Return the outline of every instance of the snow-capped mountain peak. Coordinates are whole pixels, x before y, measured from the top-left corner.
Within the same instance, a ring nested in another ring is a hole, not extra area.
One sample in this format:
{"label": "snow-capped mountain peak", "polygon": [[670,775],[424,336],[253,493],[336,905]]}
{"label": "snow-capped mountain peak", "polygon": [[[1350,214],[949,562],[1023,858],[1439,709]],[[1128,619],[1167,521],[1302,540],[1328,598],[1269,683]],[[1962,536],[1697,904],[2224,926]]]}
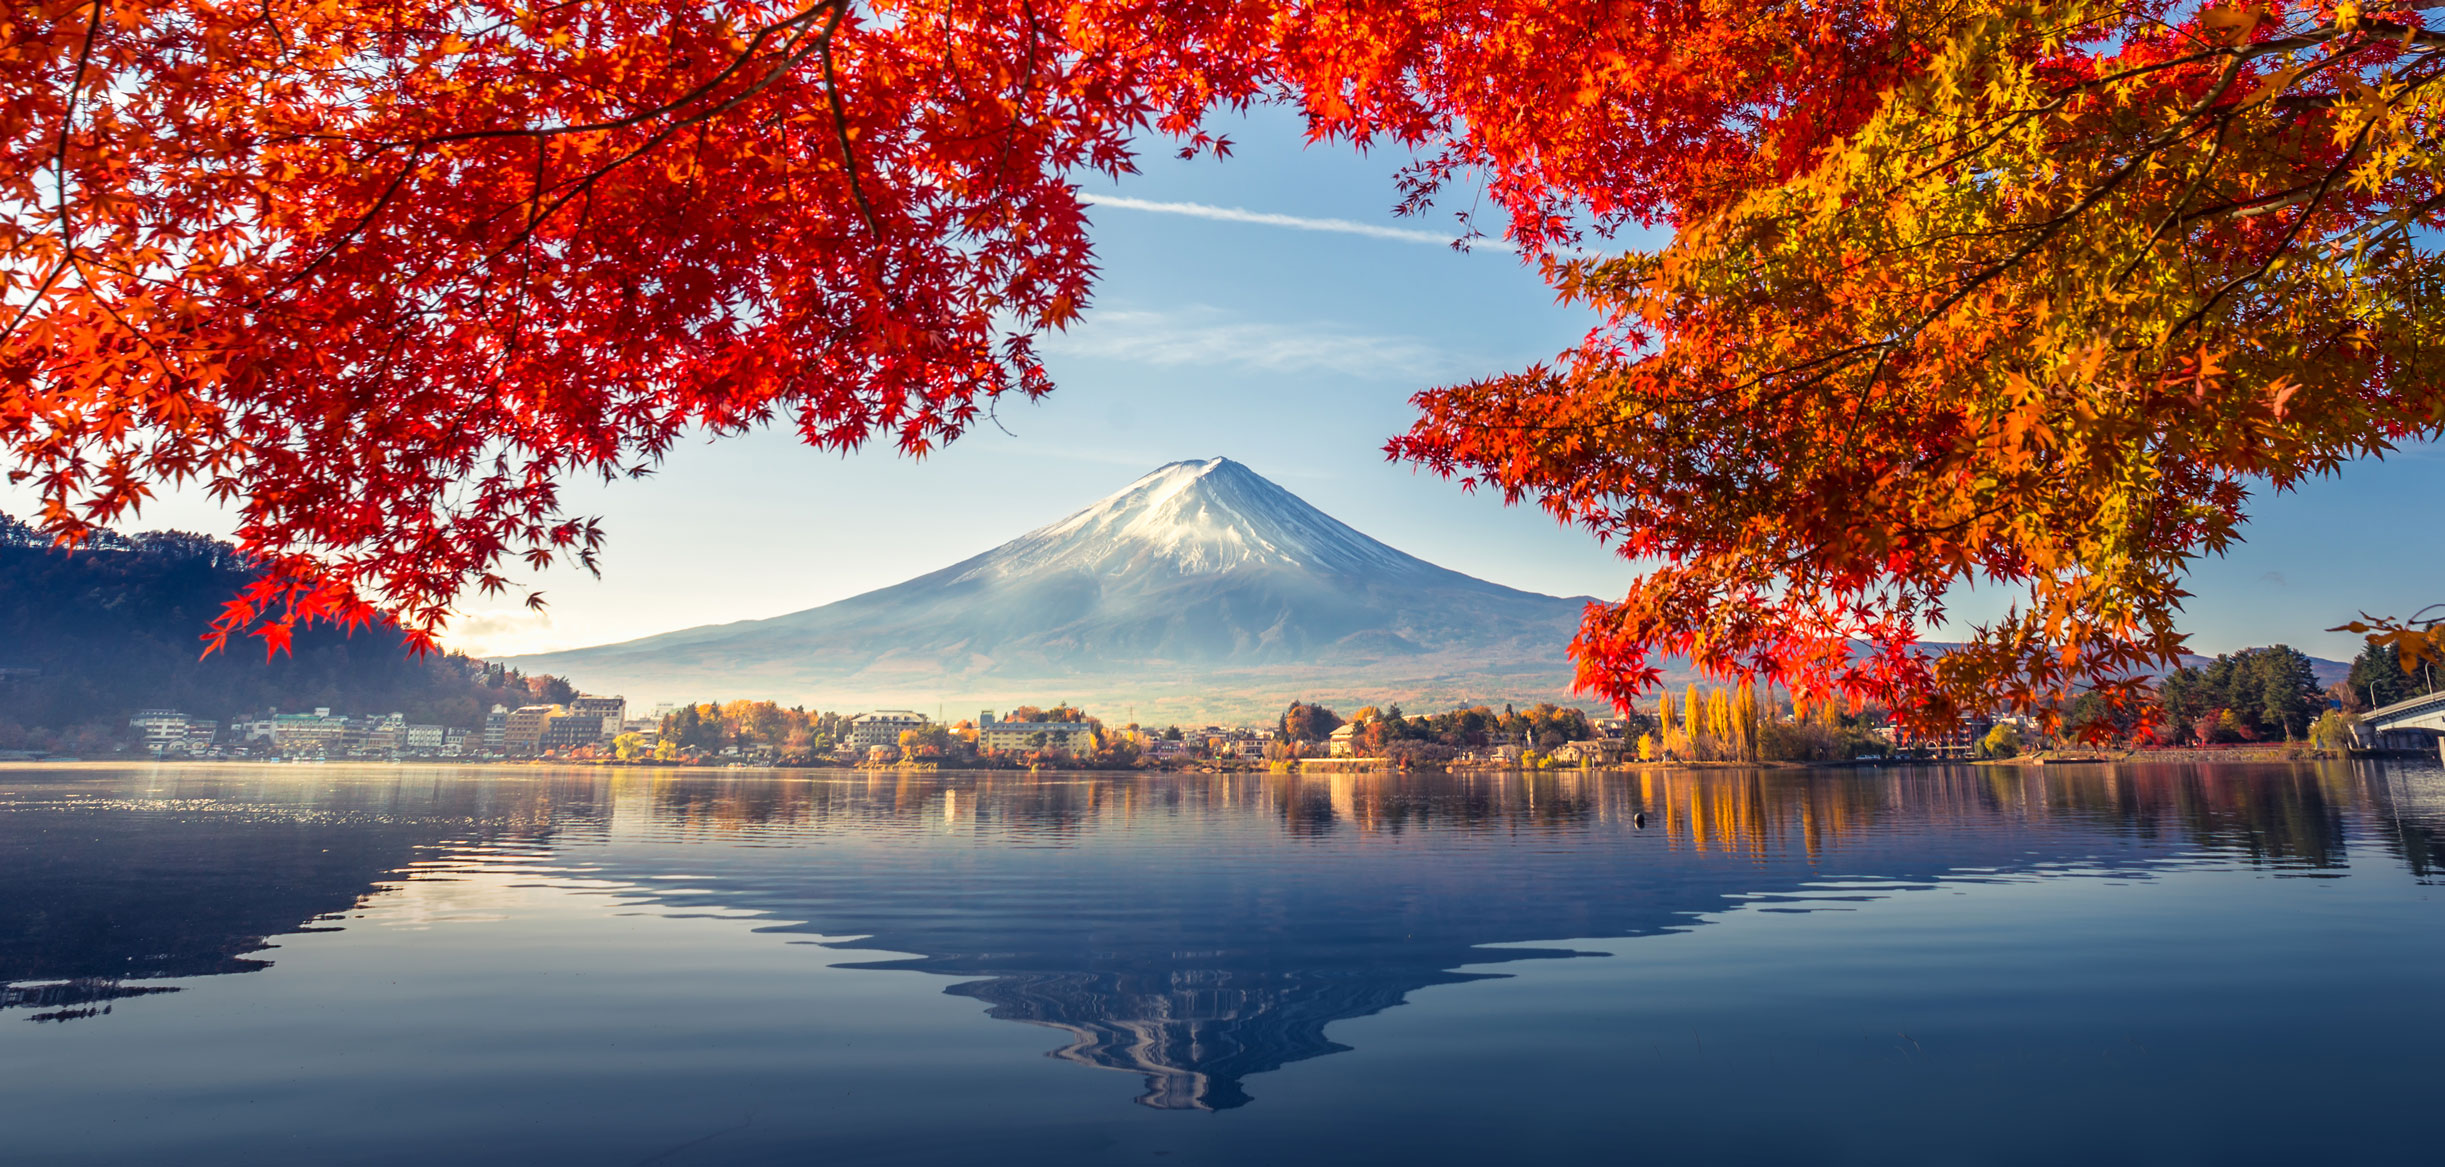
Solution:
{"label": "snow-capped mountain peak", "polygon": [[1219,457],[1164,465],[1112,495],[1060,521],[1025,535],[982,558],[962,578],[1005,578],[1051,571],[1158,571],[1176,575],[1209,575],[1259,565],[1333,574],[1405,575],[1442,571],[1351,529],[1237,462]]}

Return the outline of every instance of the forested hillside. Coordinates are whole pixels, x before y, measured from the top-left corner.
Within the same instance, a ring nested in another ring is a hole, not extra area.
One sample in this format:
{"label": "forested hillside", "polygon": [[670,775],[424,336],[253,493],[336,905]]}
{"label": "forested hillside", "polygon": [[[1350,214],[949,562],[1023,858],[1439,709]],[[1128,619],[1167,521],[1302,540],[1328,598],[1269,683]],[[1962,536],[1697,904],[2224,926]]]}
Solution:
{"label": "forested hillside", "polygon": [[231,545],[207,537],[176,532],[104,537],[75,552],[58,551],[23,523],[0,516],[0,749],[39,748],[95,753],[122,738],[128,715],[138,708],[167,707],[218,720],[271,707],[294,711],[323,706],[346,712],[405,712],[412,721],[477,726],[490,705],[564,699],[569,688],[556,678],[534,677],[459,655],[411,656],[396,628],[375,625],[349,633],[325,625],[299,629],[292,653],[268,660],[252,642],[203,658],[199,635],[251,574]]}

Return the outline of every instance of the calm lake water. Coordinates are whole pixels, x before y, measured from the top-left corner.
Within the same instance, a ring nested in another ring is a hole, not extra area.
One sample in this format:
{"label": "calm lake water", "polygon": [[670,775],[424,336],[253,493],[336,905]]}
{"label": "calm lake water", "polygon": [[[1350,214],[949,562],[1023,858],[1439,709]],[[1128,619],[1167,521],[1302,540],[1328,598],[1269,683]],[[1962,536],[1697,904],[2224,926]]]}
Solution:
{"label": "calm lake water", "polygon": [[1428,777],[866,775],[295,767],[0,769],[0,1160],[12,1164],[1437,1163],[2436,1163],[2445,1104],[2445,776],[2432,765],[2338,764]]}

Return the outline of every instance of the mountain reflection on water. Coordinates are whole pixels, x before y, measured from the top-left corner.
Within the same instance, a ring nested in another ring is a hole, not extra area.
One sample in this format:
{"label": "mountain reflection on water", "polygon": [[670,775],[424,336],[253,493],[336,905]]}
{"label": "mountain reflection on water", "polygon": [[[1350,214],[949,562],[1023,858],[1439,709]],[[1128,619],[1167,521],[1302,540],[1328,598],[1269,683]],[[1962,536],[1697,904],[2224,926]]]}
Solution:
{"label": "mountain reflection on water", "polygon": [[2445,776],[2432,768],[2335,763],[2314,765],[1902,769],[1890,771],[1666,771],[1605,775],[1075,776],[181,768],[0,773],[0,1008],[48,1021],[89,1019],[167,979],[276,969],[278,936],[326,928],[410,880],[442,879],[504,848],[670,913],[751,912],[770,930],[865,954],[865,966],[944,974],[993,1017],[1060,1030],[1055,1058],[1144,1075],[1143,1104],[1165,1109],[1244,1106],[1247,1077],[1338,1050],[1326,1027],[1401,1004],[1412,990],[1499,975],[1492,965],[1576,955],[1551,941],[1691,929],[1728,907],[1804,912],[1929,884],[2103,872],[2135,877],[2196,862],[2253,864],[2280,875],[2318,876],[2382,854],[2422,884],[2445,870]]}

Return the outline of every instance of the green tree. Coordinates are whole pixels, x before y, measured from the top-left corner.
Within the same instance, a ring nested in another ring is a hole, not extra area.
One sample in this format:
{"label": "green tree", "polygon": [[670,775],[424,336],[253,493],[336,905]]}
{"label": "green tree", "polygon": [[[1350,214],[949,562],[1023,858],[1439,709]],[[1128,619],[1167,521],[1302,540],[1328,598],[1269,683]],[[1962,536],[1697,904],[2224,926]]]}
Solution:
{"label": "green tree", "polygon": [[2395,646],[2371,644],[2365,647],[2353,662],[2347,680],[2356,695],[2372,707],[2382,707],[2418,694],[2422,690],[2401,667],[2399,651]]}
{"label": "green tree", "polygon": [[717,750],[724,744],[718,713],[709,718],[706,714],[715,707],[690,703],[681,706],[665,716],[661,729],[661,741],[676,743],[680,749]]}
{"label": "green tree", "polygon": [[2255,701],[2235,701],[2235,708],[2252,708],[2262,728],[2279,732],[2287,741],[2306,734],[2311,723],[2325,704],[2309,657],[2283,644],[2268,648],[2247,650],[2241,656],[2248,658],[2247,674],[2250,691],[2235,696],[2255,697]]}
{"label": "green tree", "polygon": [[2243,737],[2281,737],[2289,740],[2303,733],[2326,704],[2309,658],[2288,646],[2278,645],[2220,655],[2201,669],[2182,667],[2169,674],[2159,686],[2158,702],[2170,724],[2195,726],[2202,741],[2226,732],[2221,719],[2210,720],[2210,715],[2229,711],[2234,722],[2230,732]]}

